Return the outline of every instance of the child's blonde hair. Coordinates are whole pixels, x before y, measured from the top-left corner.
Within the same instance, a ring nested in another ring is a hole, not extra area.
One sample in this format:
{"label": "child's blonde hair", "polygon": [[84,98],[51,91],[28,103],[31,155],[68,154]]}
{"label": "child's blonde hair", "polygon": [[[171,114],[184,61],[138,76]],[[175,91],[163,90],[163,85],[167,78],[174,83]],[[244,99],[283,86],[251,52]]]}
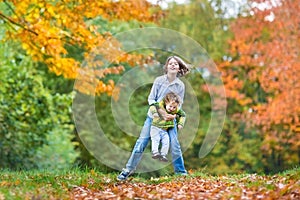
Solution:
{"label": "child's blonde hair", "polygon": [[166,94],[163,100],[164,104],[166,105],[167,103],[174,102],[178,104],[178,106],[181,102],[180,97],[176,94],[174,92],[170,92]]}
{"label": "child's blonde hair", "polygon": [[164,66],[164,71],[166,75],[167,71],[167,68],[169,61],[173,58],[178,62],[179,66],[179,71],[177,75],[178,76],[180,77],[185,75],[190,72],[190,68],[189,65],[184,62],[180,57],[176,56],[172,56],[168,57]]}

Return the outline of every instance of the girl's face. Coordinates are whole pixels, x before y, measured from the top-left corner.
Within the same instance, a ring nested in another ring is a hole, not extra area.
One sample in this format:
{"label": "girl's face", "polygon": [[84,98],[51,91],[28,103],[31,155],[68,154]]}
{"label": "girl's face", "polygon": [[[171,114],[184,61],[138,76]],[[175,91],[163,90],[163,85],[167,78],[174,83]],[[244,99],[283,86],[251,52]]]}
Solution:
{"label": "girl's face", "polygon": [[171,102],[166,103],[166,108],[167,112],[171,113],[172,112],[176,111],[177,109],[178,103],[177,103],[173,101]]}
{"label": "girl's face", "polygon": [[167,73],[176,74],[179,72],[179,65],[177,61],[175,60],[177,59],[171,58],[168,63],[167,68]]}

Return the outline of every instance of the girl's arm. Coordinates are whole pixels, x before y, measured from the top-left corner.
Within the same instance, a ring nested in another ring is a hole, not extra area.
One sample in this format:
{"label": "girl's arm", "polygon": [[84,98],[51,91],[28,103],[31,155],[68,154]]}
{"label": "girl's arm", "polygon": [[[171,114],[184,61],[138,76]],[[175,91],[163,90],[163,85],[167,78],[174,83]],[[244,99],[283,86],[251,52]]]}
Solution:
{"label": "girl's arm", "polygon": [[151,105],[157,103],[157,99],[156,96],[157,98],[157,93],[159,88],[157,87],[159,86],[157,82],[157,78],[156,78],[152,85],[150,93],[148,97],[148,104]]}
{"label": "girl's arm", "polygon": [[157,111],[161,116],[163,119],[167,121],[174,120],[176,116],[176,113],[175,115],[167,113],[164,109],[157,107]]}
{"label": "girl's arm", "polygon": [[159,85],[158,80],[158,78],[156,78],[153,83],[150,93],[148,97],[148,104],[151,105],[155,105],[157,111],[162,118],[167,121],[172,120],[175,118],[175,117],[169,114],[163,109],[159,108],[159,106],[157,100],[158,90],[160,89],[161,85]]}
{"label": "girl's arm", "polygon": [[185,85],[182,83],[180,92],[178,94],[181,99],[181,102],[180,107],[181,109],[184,100],[185,90]]}

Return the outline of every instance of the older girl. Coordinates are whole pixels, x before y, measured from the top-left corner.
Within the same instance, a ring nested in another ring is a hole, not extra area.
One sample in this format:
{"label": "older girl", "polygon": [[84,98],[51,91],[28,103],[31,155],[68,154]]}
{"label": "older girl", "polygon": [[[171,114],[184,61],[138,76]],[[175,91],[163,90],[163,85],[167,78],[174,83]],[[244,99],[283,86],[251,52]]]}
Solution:
{"label": "older girl", "polygon": [[[186,75],[189,71],[187,64],[180,58],[176,56],[171,56],[166,60],[166,64],[164,66],[164,70],[165,74],[156,78],[151,89],[151,91],[148,97],[148,101],[149,105],[156,104],[161,101],[166,94],[170,92],[175,92],[181,99],[181,103],[184,100],[185,86],[184,84],[178,77]],[[142,129],[139,137],[136,143],[129,159],[126,166],[118,176],[116,180],[125,180],[133,173],[141,159],[144,151],[150,139],[150,129],[152,120],[148,115]],[[176,127],[168,129],[170,140],[170,146],[172,157],[172,163],[174,168],[175,174],[187,175],[187,172],[185,168],[180,145],[177,136],[177,131]],[[174,120],[174,115],[166,113],[163,109],[158,109],[158,111],[165,120]]]}

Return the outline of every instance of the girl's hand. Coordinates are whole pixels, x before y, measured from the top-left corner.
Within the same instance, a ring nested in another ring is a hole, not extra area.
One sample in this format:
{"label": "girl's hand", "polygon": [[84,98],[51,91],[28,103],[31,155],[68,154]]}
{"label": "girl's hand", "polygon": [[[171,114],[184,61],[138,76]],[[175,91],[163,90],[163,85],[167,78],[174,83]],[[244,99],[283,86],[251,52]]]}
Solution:
{"label": "girl's hand", "polygon": [[178,128],[179,130],[183,128],[183,126],[182,125],[178,125]]}

